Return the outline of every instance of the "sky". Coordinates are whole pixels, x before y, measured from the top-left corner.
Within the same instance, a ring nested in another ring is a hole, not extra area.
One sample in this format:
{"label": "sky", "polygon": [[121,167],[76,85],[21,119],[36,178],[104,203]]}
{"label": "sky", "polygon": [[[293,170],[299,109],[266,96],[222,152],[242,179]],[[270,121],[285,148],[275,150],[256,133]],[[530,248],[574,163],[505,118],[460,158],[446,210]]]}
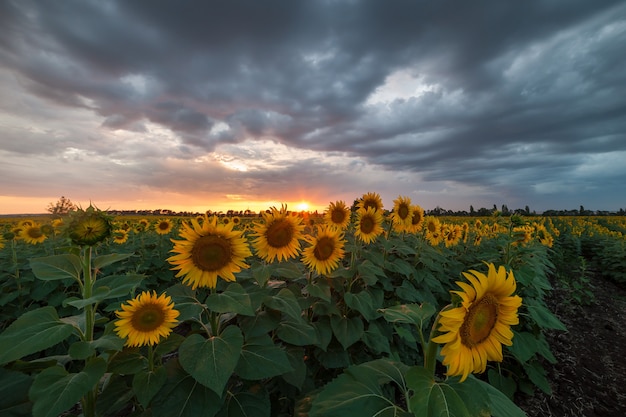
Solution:
{"label": "sky", "polygon": [[44,213],[48,204],[64,196],[85,208],[90,204],[103,209],[163,209],[197,211],[262,210],[285,203],[290,208],[324,209],[338,199],[350,204],[367,192],[379,192],[387,209],[402,195],[427,210],[437,207],[453,210],[507,205],[509,209],[528,207],[537,212],[553,209],[618,210],[626,206],[626,2],[621,0],[435,1],[417,0],[217,1],[0,0],[0,214]]}

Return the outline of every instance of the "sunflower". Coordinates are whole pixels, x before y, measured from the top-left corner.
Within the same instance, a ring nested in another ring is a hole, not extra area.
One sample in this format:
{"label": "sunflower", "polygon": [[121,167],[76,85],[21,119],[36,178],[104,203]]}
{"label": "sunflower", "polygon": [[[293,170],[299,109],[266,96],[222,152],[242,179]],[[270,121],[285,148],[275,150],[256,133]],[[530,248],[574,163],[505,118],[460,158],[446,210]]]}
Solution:
{"label": "sunflower", "polygon": [[0,237],[0,249],[4,248],[5,244],[4,243],[4,238],[1,234]]}
{"label": "sunflower", "polygon": [[345,253],[344,248],[345,242],[343,238],[343,232],[334,227],[324,226],[317,226],[317,233],[315,237],[310,235],[306,237],[311,245],[303,250],[302,261],[310,270],[314,270],[321,275],[328,275],[338,267]]}
{"label": "sunflower", "polygon": [[235,225],[239,225],[241,222],[241,221],[240,217],[236,216],[235,215],[232,219],[233,224]]}
{"label": "sunflower", "polygon": [[424,221],[424,211],[419,205],[415,205],[411,208],[413,209],[413,214],[411,220],[411,224],[409,228],[408,227],[408,232],[414,234],[422,230],[423,225]]}
{"label": "sunflower", "polygon": [[86,210],[80,209],[71,213],[71,220],[66,229],[72,242],[77,245],[86,245],[91,246],[103,241],[111,235],[112,229],[112,219],[104,212],[90,205]]}
{"label": "sunflower", "polygon": [[250,235],[254,238],[252,244],[258,256],[266,261],[271,262],[277,259],[281,261],[296,257],[300,252],[301,246],[300,242],[303,238],[304,223],[301,217],[292,215],[287,211],[287,207],[283,205],[280,210],[273,207],[268,212],[262,213],[263,221],[254,225],[254,232]]}
{"label": "sunflower", "polygon": [[156,292],[151,292],[145,291],[125,304],[120,305],[122,310],[114,312],[118,318],[115,323],[115,330],[119,337],[126,338],[125,346],[134,347],[157,344],[161,337],[167,338],[177,323],[176,319],[179,315],[179,311],[175,310],[170,296],[163,294],[157,297]]}
{"label": "sunflower", "polygon": [[372,243],[384,230],[382,226],[383,220],[383,216],[381,210],[375,210],[372,206],[366,210],[364,209],[358,209],[357,214],[355,236],[366,244]]}
{"label": "sunflower", "polygon": [[160,219],[155,225],[155,229],[156,233],[160,235],[164,235],[169,233],[171,232],[173,228],[173,224],[171,220],[167,219]]}
{"label": "sunflower", "polygon": [[394,204],[394,207],[390,216],[392,221],[393,227],[396,232],[403,232],[407,231],[411,228],[413,213],[413,209],[410,198],[403,196],[399,196],[397,199],[393,200]]}
{"label": "sunflower", "polygon": [[462,231],[461,226],[457,225],[449,225],[446,230],[444,234],[444,242],[446,247],[454,246],[458,244],[462,236]]}
{"label": "sunflower", "polygon": [[173,270],[179,270],[175,277],[183,277],[183,283],[191,285],[192,289],[199,287],[216,288],[217,278],[221,277],[227,281],[235,281],[234,273],[240,272],[242,268],[250,267],[244,262],[245,258],[251,256],[250,250],[241,232],[232,230],[233,224],[226,225],[218,224],[216,216],[210,219],[205,215],[201,226],[197,220],[192,219],[191,224],[183,223],[180,235],[184,240],[172,240],[174,246],[171,252],[177,253],[166,260],[174,266]]}
{"label": "sunflower", "polygon": [[378,211],[383,209],[383,205],[381,197],[378,193],[372,193],[368,192],[362,196],[362,198],[357,201],[357,209],[366,209],[371,207]]}
{"label": "sunflower", "polygon": [[436,232],[440,231],[441,227],[440,221],[435,217],[431,216],[427,216],[424,220],[425,227],[426,231],[427,234]]}
{"label": "sunflower", "polygon": [[120,229],[116,229],[118,230],[113,231],[112,235],[113,237],[113,241],[117,244],[122,244],[127,242],[128,240],[128,233],[126,230]]}
{"label": "sunflower", "polygon": [[324,215],[324,220],[326,224],[334,226],[342,230],[346,229],[350,222],[350,208],[346,206],[345,201],[340,200],[333,203],[333,202],[330,203],[327,210]]}
{"label": "sunflower", "polygon": [[26,243],[34,245],[36,244],[43,243],[47,237],[44,233],[41,226],[34,222],[29,225],[24,227],[20,233],[20,236]]}
{"label": "sunflower", "polygon": [[143,218],[138,221],[137,229],[140,231],[146,230],[149,226],[150,225],[150,221],[148,219],[144,218]]}
{"label": "sunflower", "polygon": [[500,266],[497,271],[493,264],[488,264],[488,275],[472,270],[462,273],[471,284],[457,282],[463,291],[451,291],[462,299],[459,306],[443,310],[440,314],[438,331],[444,333],[432,339],[434,343],[445,344],[441,350],[444,365],[448,367],[447,375],[461,375],[461,382],[465,380],[470,373],[481,373],[485,371],[488,360],[501,362],[503,360],[502,345],[512,346],[513,333],[509,327],[519,323],[517,312],[522,302],[521,297],[512,295],[516,289],[516,284],[512,270],[507,274],[504,267]]}

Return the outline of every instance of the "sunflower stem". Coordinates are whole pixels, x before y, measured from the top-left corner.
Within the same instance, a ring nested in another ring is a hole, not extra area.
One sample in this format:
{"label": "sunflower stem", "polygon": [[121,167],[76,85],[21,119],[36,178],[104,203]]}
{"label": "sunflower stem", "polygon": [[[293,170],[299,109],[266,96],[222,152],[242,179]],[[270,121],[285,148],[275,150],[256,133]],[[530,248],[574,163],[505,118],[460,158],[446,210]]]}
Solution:
{"label": "sunflower stem", "polygon": [[429,337],[429,340],[424,351],[424,367],[434,379],[435,372],[436,366],[436,361],[439,344],[432,341],[432,339],[437,335],[438,331],[437,327],[441,316],[441,312],[447,309],[449,307],[444,307],[437,315],[433,323]]}
{"label": "sunflower stem", "polygon": [[154,351],[153,346],[154,345],[150,344],[148,346],[148,360],[149,372],[152,373],[154,372]]}
{"label": "sunflower stem", "polygon": [[[92,246],[88,246],[84,249],[83,262],[83,277],[84,281],[83,292],[83,299],[91,298],[94,281],[91,268],[92,250]],[[85,324],[84,341],[92,341],[94,333],[95,313],[95,305],[87,305],[85,308]],[[95,417],[95,408],[97,393],[97,385],[92,389],[83,397],[82,402],[83,413],[85,417]],[[92,357],[86,359],[85,366],[91,358]]]}

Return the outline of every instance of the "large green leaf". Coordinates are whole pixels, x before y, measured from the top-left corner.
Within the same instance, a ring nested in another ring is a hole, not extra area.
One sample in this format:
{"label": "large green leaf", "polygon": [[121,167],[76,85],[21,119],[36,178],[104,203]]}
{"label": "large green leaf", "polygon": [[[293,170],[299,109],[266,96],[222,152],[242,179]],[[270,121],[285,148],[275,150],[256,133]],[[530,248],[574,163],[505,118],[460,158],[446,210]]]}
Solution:
{"label": "large green leaf", "polygon": [[80,373],[68,373],[62,366],[53,366],[41,372],[35,379],[29,391],[29,396],[33,403],[33,417],[56,417],[76,404],[88,392],[93,389],[104,374],[106,370],[106,362],[101,358],[93,358]]}
{"label": "large green leaf", "polygon": [[403,304],[379,310],[388,322],[397,323],[403,323],[414,324],[421,328],[432,316],[436,311],[434,306],[428,303],[421,304]]}
{"label": "large green leaf", "polygon": [[305,350],[300,347],[289,347],[286,352],[288,357],[289,362],[293,370],[282,374],[282,378],[287,382],[300,390],[306,378],[307,368],[305,354]]}
{"label": "large green leaf", "polygon": [[181,366],[200,383],[209,388],[221,397],[225,386],[236,367],[240,357],[243,344],[243,337],[239,328],[235,326],[229,326],[218,336],[213,336],[207,339],[198,334],[190,335],[179,347],[179,358]]}
{"label": "large green leaf", "polygon": [[271,414],[271,405],[269,397],[265,390],[261,390],[261,392],[240,392],[229,396],[226,405],[216,417],[269,417]]}
{"label": "large green leaf", "polygon": [[31,412],[32,404],[29,400],[28,395],[28,391],[32,383],[32,378],[25,374],[0,368],[0,416],[13,417],[30,416]]}
{"label": "large green leaf", "polygon": [[439,383],[435,381],[430,373],[422,367],[412,367],[406,374],[407,387],[412,390],[413,394],[409,399],[409,407],[415,416],[434,417],[473,417],[462,398],[449,384],[443,382]]}
{"label": "large green leaf", "polygon": [[166,289],[166,293],[172,298],[175,306],[174,308],[180,312],[177,321],[182,322],[193,318],[197,318],[203,311],[203,307],[199,300],[196,297],[196,292],[186,285],[181,284],[177,284]]}
{"label": "large green leaf", "polygon": [[302,320],[294,321],[289,320],[287,321],[282,321],[277,328],[277,335],[282,340],[293,345],[300,346],[315,344],[319,342],[316,329]]}
{"label": "large green leaf", "polygon": [[222,402],[219,396],[212,391],[201,384],[194,378],[185,372],[179,365],[178,360],[174,359],[167,362],[166,366],[167,372],[167,379],[165,384],[152,401],[152,417],[211,417],[215,416],[222,406]]}
{"label": "large green leaf", "polygon": [[326,385],[314,399],[309,413],[309,417],[352,417],[375,416],[405,416],[410,415],[396,405],[394,399],[387,398],[383,385],[393,382],[402,393],[406,391],[403,375],[406,368],[403,364],[383,359],[380,359],[349,368],[341,375]]}
{"label": "large green leaf", "polygon": [[167,377],[167,372],[165,368],[161,366],[152,371],[144,369],[134,375],[132,383],[133,390],[140,403],[144,408],[147,408],[150,402],[159,390],[162,388],[166,381]]}
{"label": "large green leaf", "polygon": [[347,305],[352,309],[361,313],[368,321],[373,320],[380,316],[374,307],[373,300],[370,294],[366,291],[362,291],[356,294],[348,292],[344,294],[344,299]]}
{"label": "large green leaf", "polygon": [[314,297],[317,297],[327,302],[331,302],[331,289],[327,279],[323,277],[318,277],[304,287],[305,292],[309,294]]}
{"label": "large green leaf", "polygon": [[131,295],[135,289],[146,276],[139,274],[129,274],[127,275],[114,275],[101,278],[97,280],[94,284],[91,297],[84,299],[72,298],[64,301],[64,305],[69,305],[81,309],[87,306],[109,299],[114,299]]}
{"label": "large green leaf", "polygon": [[47,306],[26,313],[21,316],[6,329],[0,336],[0,365],[4,364],[50,347],[59,343],[71,335],[75,328],[72,325],[62,322],[59,318],[56,311],[53,307]]}
{"label": "large green leaf", "polygon": [[273,343],[272,339],[268,336],[248,340],[242,349],[240,358],[235,371],[241,378],[251,380],[257,380],[269,378],[289,372],[293,370],[285,351]]}
{"label": "large green leaf", "polygon": [[279,325],[281,315],[280,313],[272,314],[267,311],[259,311],[254,317],[242,317],[241,319],[240,326],[246,337],[247,338],[252,338],[264,335],[273,330]]}
{"label": "large green leaf", "polygon": [[566,326],[551,312],[544,306],[538,302],[534,300],[529,299],[527,302],[527,307],[531,317],[535,320],[538,325],[544,329],[554,329],[563,331],[567,331]]}
{"label": "large green leaf", "polygon": [[489,397],[491,405],[491,412],[493,417],[526,417],[526,413],[516,405],[503,393],[488,383],[478,379],[474,379],[483,389]]}
{"label": "large green leaf", "polygon": [[104,267],[128,258],[134,255],[131,253],[111,253],[96,257],[93,261],[93,268],[100,269]]}
{"label": "large green leaf", "polygon": [[342,316],[331,316],[331,325],[333,333],[344,349],[346,349],[356,342],[361,339],[364,331],[364,325],[361,317],[357,316],[349,318]]}
{"label": "large green leaf", "polygon": [[210,310],[220,313],[234,313],[249,316],[254,316],[255,312],[252,307],[250,298],[243,287],[237,283],[231,283],[224,292],[211,294],[206,299],[205,303]]}
{"label": "large green leaf", "polygon": [[60,255],[56,255],[31,259],[30,263],[32,270],[36,277],[42,280],[56,280],[72,278],[80,282],[83,265],[79,256],[72,254],[62,254]]}
{"label": "large green leaf", "polygon": [[301,320],[302,316],[302,310],[294,293],[288,289],[283,288],[276,295],[265,298],[264,303],[267,307],[280,311],[292,318],[296,320]]}

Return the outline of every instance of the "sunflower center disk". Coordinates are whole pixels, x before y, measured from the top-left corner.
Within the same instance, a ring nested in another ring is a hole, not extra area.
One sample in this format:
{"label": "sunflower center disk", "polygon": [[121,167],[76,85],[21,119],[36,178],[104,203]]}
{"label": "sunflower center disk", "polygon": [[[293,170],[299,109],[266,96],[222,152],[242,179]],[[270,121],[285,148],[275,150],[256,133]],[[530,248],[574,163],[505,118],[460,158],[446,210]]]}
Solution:
{"label": "sunflower center disk", "polygon": [[331,218],[332,222],[336,224],[340,224],[344,221],[346,216],[344,211],[342,210],[336,210],[332,212]]}
{"label": "sunflower center disk", "polygon": [[360,224],[360,228],[362,233],[367,234],[372,233],[375,227],[375,223],[373,218],[372,218],[368,216],[361,218]]}
{"label": "sunflower center disk", "polygon": [[28,232],[29,237],[34,238],[39,238],[44,235],[43,234],[40,228],[29,228],[27,234]]}
{"label": "sunflower center disk", "polygon": [[323,261],[331,257],[334,251],[334,241],[330,238],[326,237],[322,237],[317,243],[314,250],[314,255],[317,260]]}
{"label": "sunflower center disk", "polygon": [[290,244],[293,238],[294,232],[293,226],[290,222],[286,220],[273,222],[267,229],[266,234],[266,238],[269,245],[275,248],[281,248],[286,246]]}
{"label": "sunflower center disk", "polygon": [[165,319],[162,309],[157,306],[151,305],[147,305],[142,307],[133,315],[131,320],[133,328],[139,331],[144,332],[152,331],[160,327],[164,323]]}
{"label": "sunflower center disk", "polygon": [[471,347],[478,345],[490,336],[491,332],[495,325],[498,317],[498,305],[497,300],[492,294],[486,294],[476,303],[471,306],[464,322],[461,328],[461,335],[462,341],[466,346]]}
{"label": "sunflower center disk", "polygon": [[191,252],[191,257],[195,266],[205,271],[217,271],[229,264],[232,257],[230,242],[222,237],[213,235],[200,237],[195,243]]}
{"label": "sunflower center disk", "polygon": [[404,219],[408,218],[409,212],[409,208],[405,205],[401,205],[398,209],[398,214],[399,218],[404,220]]}

